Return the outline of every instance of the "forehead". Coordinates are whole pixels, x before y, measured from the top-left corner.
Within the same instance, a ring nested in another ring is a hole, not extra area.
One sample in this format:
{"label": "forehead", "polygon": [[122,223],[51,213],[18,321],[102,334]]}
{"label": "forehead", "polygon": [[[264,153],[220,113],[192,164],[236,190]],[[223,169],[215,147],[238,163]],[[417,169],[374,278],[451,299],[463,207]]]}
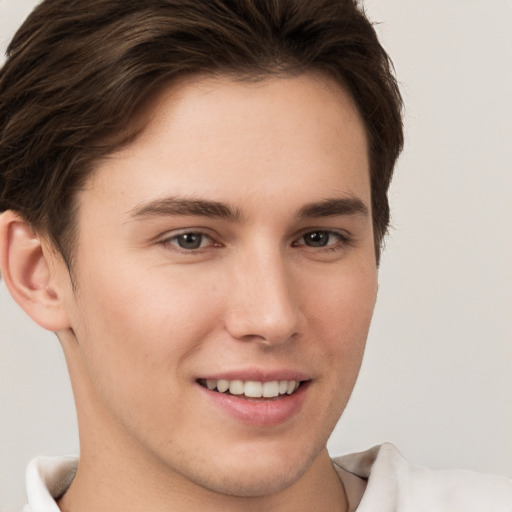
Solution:
{"label": "forehead", "polygon": [[308,74],[295,77],[275,77],[254,81],[237,80],[231,77],[199,77],[183,79],[160,91],[146,112],[145,128],[133,143],[112,155],[98,166],[85,192],[102,195],[105,202],[112,204],[117,200],[121,201],[118,206],[126,212],[136,204],[168,195],[177,196],[208,196],[219,201],[249,204],[248,199],[259,194],[277,197],[302,190],[305,203],[310,200],[309,196],[358,195],[369,205],[369,177],[366,134],[363,123],[350,96],[338,83],[320,74]]}

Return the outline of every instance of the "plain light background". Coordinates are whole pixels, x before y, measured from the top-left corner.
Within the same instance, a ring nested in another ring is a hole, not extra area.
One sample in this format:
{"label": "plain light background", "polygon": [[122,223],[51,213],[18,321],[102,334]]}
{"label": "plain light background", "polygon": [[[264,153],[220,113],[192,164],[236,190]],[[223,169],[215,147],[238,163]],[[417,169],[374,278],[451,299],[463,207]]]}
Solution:
{"label": "plain light background", "polygon": [[[411,462],[435,468],[463,468],[512,476],[512,6],[511,0],[373,0],[364,2],[372,19],[377,22],[382,42],[394,60],[406,105],[406,149],[400,160],[391,192],[393,226],[381,264],[379,296],[363,366],[353,397],[329,444],[332,454],[361,450],[384,441],[393,441]],[[4,284],[0,284],[0,506],[1,512],[19,511],[24,501],[24,468],[34,455],[76,453],[78,444],[73,404],[64,362],[56,337],[37,328],[10,299]],[[0,0],[0,48],[3,52],[14,31],[35,4],[34,0]]]}

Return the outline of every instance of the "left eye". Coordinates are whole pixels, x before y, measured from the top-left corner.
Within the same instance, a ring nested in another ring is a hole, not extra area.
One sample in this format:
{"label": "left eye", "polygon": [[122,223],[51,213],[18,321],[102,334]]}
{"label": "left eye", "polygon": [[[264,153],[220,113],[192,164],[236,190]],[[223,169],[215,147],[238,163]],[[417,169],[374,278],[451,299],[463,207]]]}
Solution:
{"label": "left eye", "polygon": [[339,242],[344,240],[343,235],[332,231],[318,230],[316,231],[309,232],[301,236],[297,245],[305,245],[309,247],[313,247],[318,248],[334,245]]}
{"label": "left eye", "polygon": [[213,239],[202,233],[191,232],[187,232],[175,236],[169,239],[167,242],[178,246],[182,249],[189,250],[193,250],[201,248],[211,244]]}

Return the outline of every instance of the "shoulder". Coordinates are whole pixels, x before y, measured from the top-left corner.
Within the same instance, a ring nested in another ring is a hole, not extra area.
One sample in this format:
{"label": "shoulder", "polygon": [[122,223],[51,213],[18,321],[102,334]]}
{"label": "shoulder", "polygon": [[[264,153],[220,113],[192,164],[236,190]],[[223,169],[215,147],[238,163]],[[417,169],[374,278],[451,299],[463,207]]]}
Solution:
{"label": "shoulder", "polygon": [[366,490],[357,509],[357,512],[393,511],[402,512],[426,511],[431,512],[499,512],[512,511],[512,480],[502,477],[461,470],[431,470],[410,465],[392,444],[384,444],[364,452],[347,455],[333,459],[335,466],[367,480]]}

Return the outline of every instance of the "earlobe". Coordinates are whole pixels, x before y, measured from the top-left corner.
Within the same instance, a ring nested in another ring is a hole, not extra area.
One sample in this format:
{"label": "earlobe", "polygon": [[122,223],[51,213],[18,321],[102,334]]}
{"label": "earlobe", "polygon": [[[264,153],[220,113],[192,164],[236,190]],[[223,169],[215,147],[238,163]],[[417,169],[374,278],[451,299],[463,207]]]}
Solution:
{"label": "earlobe", "polygon": [[40,239],[28,223],[15,213],[11,211],[5,211],[0,217],[0,267],[3,278],[12,296],[27,314],[37,323],[45,329],[56,332],[69,327],[61,297],[55,287],[50,265]]}

